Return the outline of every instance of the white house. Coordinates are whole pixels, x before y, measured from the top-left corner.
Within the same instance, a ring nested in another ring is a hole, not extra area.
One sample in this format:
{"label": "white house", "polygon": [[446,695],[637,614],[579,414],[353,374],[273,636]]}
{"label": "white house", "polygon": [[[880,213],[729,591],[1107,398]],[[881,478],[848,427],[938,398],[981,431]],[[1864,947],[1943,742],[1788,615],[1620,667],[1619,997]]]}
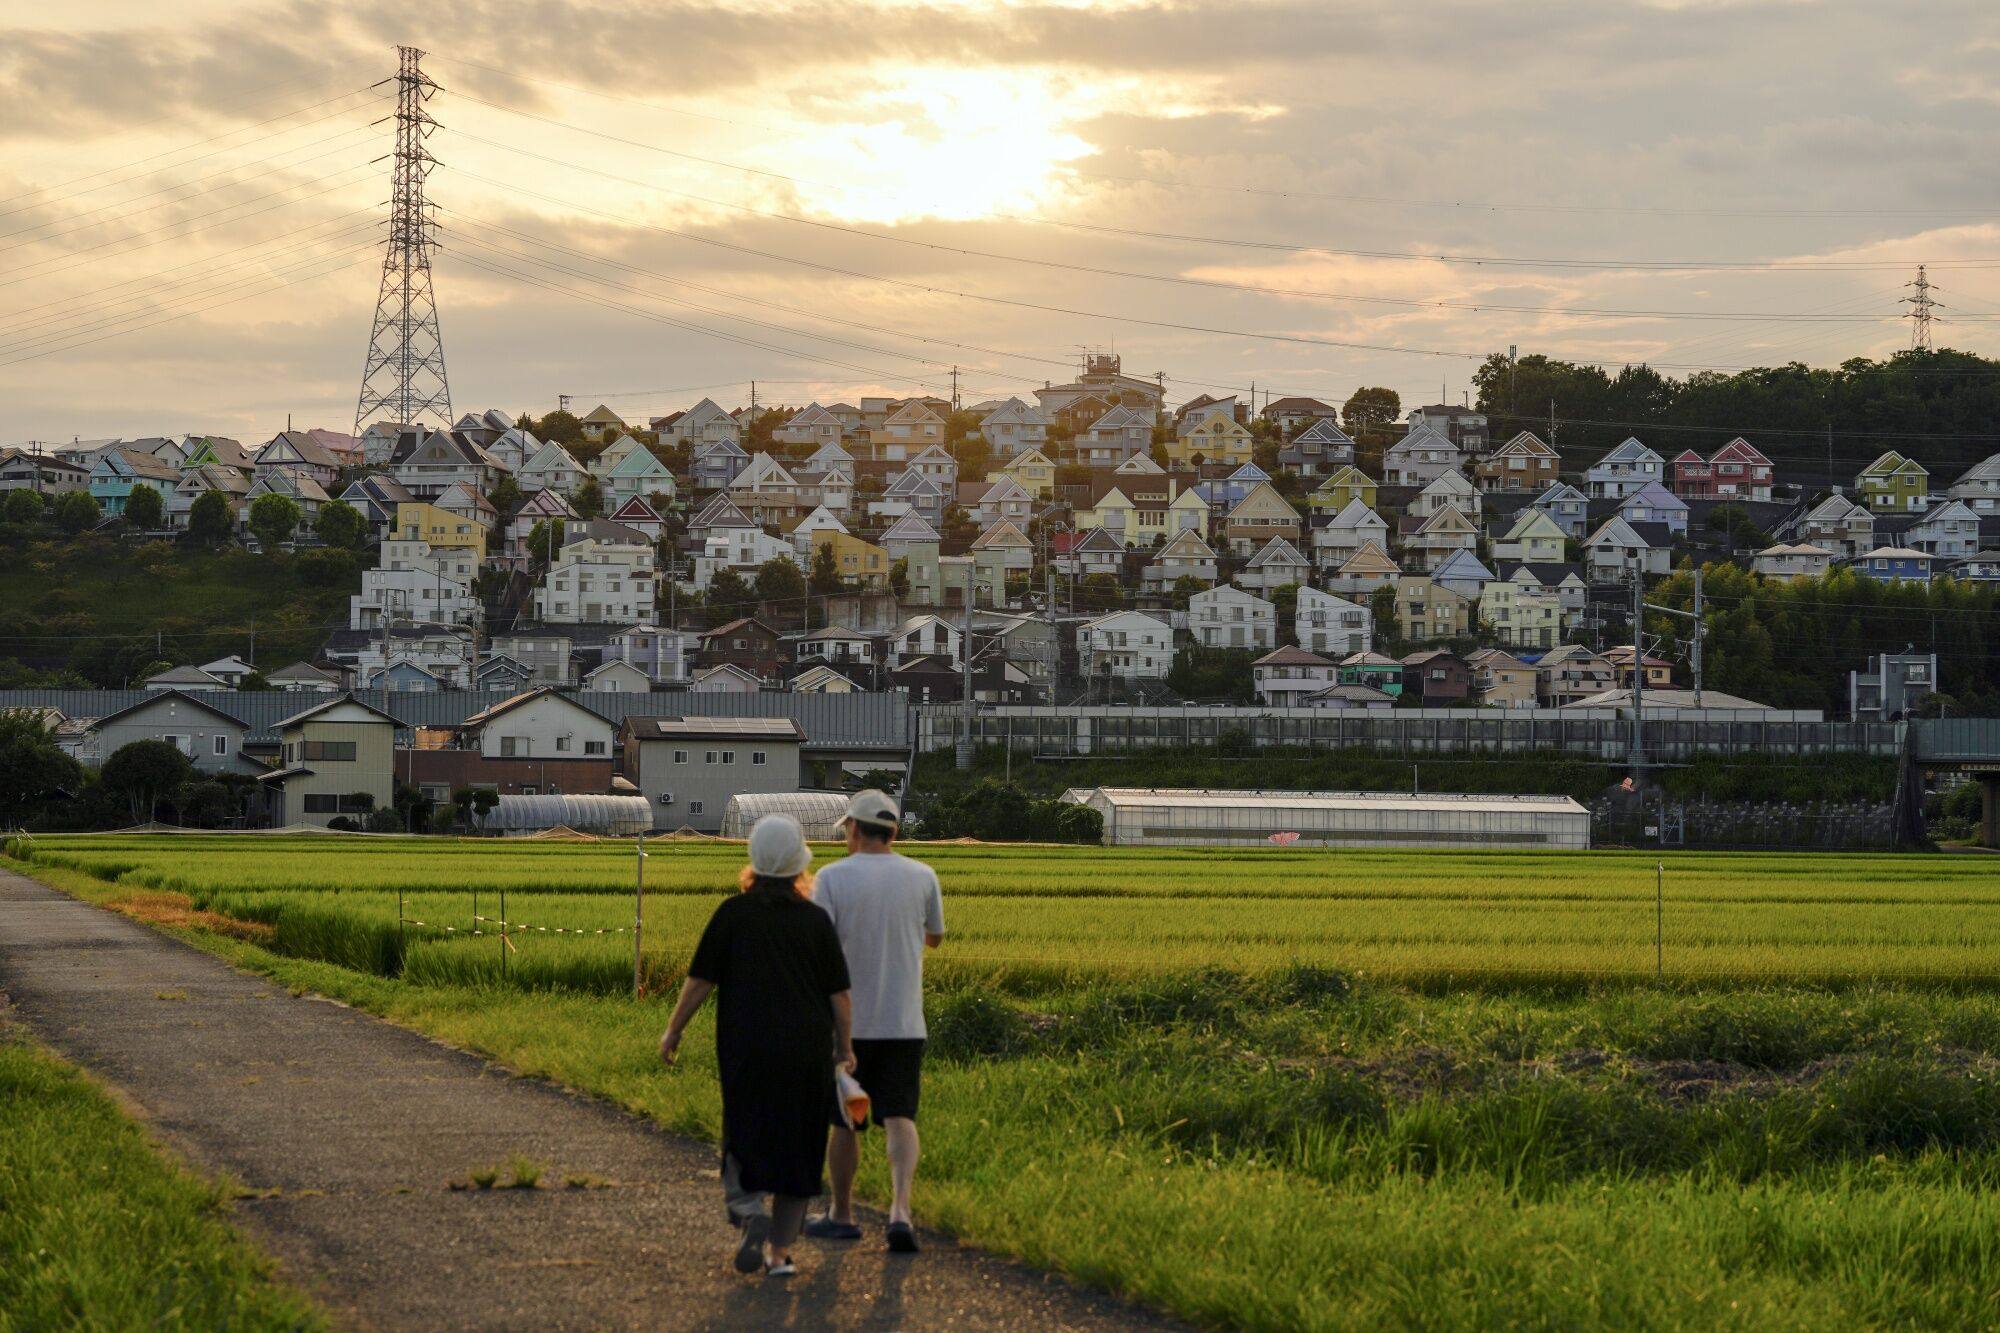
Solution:
{"label": "white house", "polygon": [[1189,604],[1189,631],[1194,642],[1208,648],[1234,648],[1267,651],[1276,646],[1277,632],[1276,608],[1273,603],[1235,586],[1226,584],[1193,594]]}
{"label": "white house", "polygon": [[1633,524],[1662,523],[1676,535],[1685,536],[1688,530],[1689,506],[1661,483],[1653,482],[1642,486],[1625,497],[1616,510],[1618,516]]}
{"label": "white house", "polygon": [[459,736],[490,758],[609,758],[616,729],[605,717],[549,685],[515,696],[467,717],[457,726]]}
{"label": "white house", "polygon": [[1759,551],[1752,560],[1753,572],[1774,580],[1787,581],[1794,579],[1822,576],[1830,570],[1834,557],[1832,552],[1811,544],[1786,544],[1780,543]]}
{"label": "white house", "polygon": [[376,567],[363,572],[361,592],[350,596],[349,629],[378,629],[385,619],[452,625],[475,625],[480,622],[483,606],[472,588],[480,563],[469,548],[434,548],[420,540],[391,540],[383,542]]}
{"label": "white house", "polygon": [[623,625],[656,624],[657,569],[653,547],[642,542],[616,542],[585,538],[562,547],[533,597],[535,619],[552,623],[613,623]]}
{"label": "white house", "polygon": [[1298,590],[1295,612],[1295,638],[1298,645],[1310,652],[1336,659],[1372,649],[1372,618],[1369,609],[1348,599],[1302,584]]}
{"label": "white house", "polygon": [[1669,571],[1671,554],[1668,548],[1651,544],[1624,519],[1615,516],[1608,519],[1583,543],[1586,566],[1595,582],[1626,582],[1635,568],[1649,575],[1663,575]]}
{"label": "white house", "polygon": [[1974,465],[1949,487],[1946,493],[1951,498],[1962,501],[1978,514],[2000,514],[2000,454],[1995,454]]}
{"label": "white house", "polygon": [[1454,470],[1440,474],[1424,486],[1405,508],[1405,514],[1427,518],[1447,508],[1455,509],[1476,524],[1482,519],[1482,495],[1462,473]]}
{"label": "white house", "polygon": [[1388,524],[1372,509],[1358,498],[1350,500],[1323,526],[1312,531],[1312,544],[1316,561],[1322,570],[1337,570],[1369,543],[1384,551],[1388,550]]}
{"label": "white house", "polygon": [[1298,706],[1307,697],[1338,683],[1336,662],[1304,648],[1286,645],[1262,656],[1253,663],[1252,675],[1256,697],[1260,703],[1273,706]]}
{"label": "white house", "polygon": [[1142,582],[1149,591],[1170,590],[1182,577],[1190,577],[1211,585],[1217,577],[1216,554],[1197,533],[1187,531],[1178,534],[1167,542],[1143,572]]}
{"label": "white house", "polygon": [[1078,672],[1091,677],[1109,677],[1126,680],[1163,679],[1171,670],[1173,658],[1173,630],[1164,620],[1136,611],[1120,611],[1088,621],[1077,629]]}
{"label": "white house", "polygon": [[1980,518],[1966,501],[1954,498],[1933,507],[1900,532],[1889,534],[1899,537],[1901,544],[1942,560],[1956,560],[1976,554],[1980,546],[1979,536]]}
{"label": "white house", "polygon": [[1456,444],[1435,426],[1424,424],[1413,428],[1404,438],[1389,446],[1383,453],[1383,484],[1390,486],[1423,487],[1448,472],[1457,471],[1462,456]]}
{"label": "white house", "polygon": [[1588,496],[1571,484],[1557,481],[1532,502],[1531,508],[1547,514],[1564,535],[1580,540],[1590,529],[1588,514]]}
{"label": "white house", "polygon": [[1287,585],[1307,583],[1312,566],[1291,542],[1281,537],[1274,537],[1247,562],[1235,579],[1241,587],[1269,593]]}
{"label": "white house", "polygon": [[1627,438],[1587,470],[1585,491],[1591,499],[1621,500],[1650,484],[1664,483],[1664,461],[1660,455],[1634,438]]}
{"label": "white house", "polygon": [[980,425],[980,433],[996,456],[1004,461],[1024,452],[1044,447],[1047,442],[1047,417],[1039,407],[1027,405],[1017,398],[1011,398],[986,414]]}

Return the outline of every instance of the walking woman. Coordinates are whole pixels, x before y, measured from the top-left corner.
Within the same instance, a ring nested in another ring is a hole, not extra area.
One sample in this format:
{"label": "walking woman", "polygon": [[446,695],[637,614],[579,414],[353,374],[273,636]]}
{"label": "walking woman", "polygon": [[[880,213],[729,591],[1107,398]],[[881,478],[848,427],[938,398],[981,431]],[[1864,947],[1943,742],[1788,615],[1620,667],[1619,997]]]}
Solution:
{"label": "walking woman", "polygon": [[712,991],[719,991],[715,1040],[723,1103],[723,1184],[731,1223],[743,1232],[734,1265],[739,1272],[786,1278],[795,1272],[790,1255],[811,1198],[822,1192],[827,1118],[835,1097],[835,1062],[852,1071],[849,982],[844,955],[830,918],[811,901],[810,850],[795,818],[771,814],[757,821],[748,840],[750,864],[742,873],[740,893],[720,903],[704,930],[659,1052],[666,1063],[674,1064],[685,1028]]}

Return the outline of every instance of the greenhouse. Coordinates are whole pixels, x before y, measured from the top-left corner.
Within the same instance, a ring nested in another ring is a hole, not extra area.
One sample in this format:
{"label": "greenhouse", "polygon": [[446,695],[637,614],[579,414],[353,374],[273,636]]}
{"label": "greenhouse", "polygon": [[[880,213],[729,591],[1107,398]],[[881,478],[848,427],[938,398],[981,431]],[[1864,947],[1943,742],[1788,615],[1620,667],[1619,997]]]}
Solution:
{"label": "greenhouse", "polygon": [[643,796],[603,794],[542,794],[534,795],[500,795],[494,808],[482,820],[485,830],[515,835],[561,828],[576,832],[618,836],[637,836],[651,830],[652,822],[651,807]]}
{"label": "greenhouse", "polygon": [[1089,806],[1103,814],[1105,845],[1202,846],[1264,845],[1333,848],[1468,848],[1587,849],[1590,843],[1590,815],[1576,800],[1558,796],[1475,795],[1126,788],[1094,788],[1066,791],[1064,799]]}
{"label": "greenhouse", "polygon": [[746,838],[757,820],[768,814],[788,814],[799,822],[808,840],[838,841],[844,836],[837,826],[849,803],[849,794],[834,792],[791,792],[787,793],[744,793],[731,797],[724,811],[721,836],[736,839]]}

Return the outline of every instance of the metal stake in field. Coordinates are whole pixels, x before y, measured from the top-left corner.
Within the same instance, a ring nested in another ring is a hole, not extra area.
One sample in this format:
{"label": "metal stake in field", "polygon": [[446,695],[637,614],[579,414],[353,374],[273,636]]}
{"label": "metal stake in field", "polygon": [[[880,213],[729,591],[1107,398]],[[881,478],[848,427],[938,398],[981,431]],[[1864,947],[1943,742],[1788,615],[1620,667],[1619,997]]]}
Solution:
{"label": "metal stake in field", "polygon": [[636,844],[634,943],[634,1000],[643,998],[642,944],[644,867],[647,854],[644,848],[645,835],[643,831],[637,835]]}
{"label": "metal stake in field", "polygon": [[1664,863],[1656,863],[1656,981],[1663,979],[1663,887]]}

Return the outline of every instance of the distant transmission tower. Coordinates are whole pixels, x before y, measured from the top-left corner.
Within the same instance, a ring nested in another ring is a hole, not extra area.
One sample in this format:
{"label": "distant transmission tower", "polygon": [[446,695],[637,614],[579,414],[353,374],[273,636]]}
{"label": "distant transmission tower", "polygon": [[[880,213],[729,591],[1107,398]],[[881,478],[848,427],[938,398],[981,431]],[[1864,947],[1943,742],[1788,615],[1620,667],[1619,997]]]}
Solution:
{"label": "distant transmission tower", "polygon": [[1933,350],[1932,331],[1933,313],[1940,305],[1931,295],[1936,289],[1928,280],[1925,265],[1920,265],[1915,279],[1904,285],[1913,290],[1913,295],[1902,300],[1911,307],[1904,316],[1913,320],[1911,348],[1917,350]]}
{"label": "distant transmission tower", "polygon": [[374,419],[414,425],[422,415],[435,412],[443,426],[450,426],[451,410],[438,314],[433,291],[431,258],[437,224],[425,194],[425,180],[435,161],[423,144],[438,125],[423,107],[438,87],[420,68],[421,49],[399,46],[396,147],[393,156],[391,211],[381,282],[356,413],[355,430],[357,436]]}

